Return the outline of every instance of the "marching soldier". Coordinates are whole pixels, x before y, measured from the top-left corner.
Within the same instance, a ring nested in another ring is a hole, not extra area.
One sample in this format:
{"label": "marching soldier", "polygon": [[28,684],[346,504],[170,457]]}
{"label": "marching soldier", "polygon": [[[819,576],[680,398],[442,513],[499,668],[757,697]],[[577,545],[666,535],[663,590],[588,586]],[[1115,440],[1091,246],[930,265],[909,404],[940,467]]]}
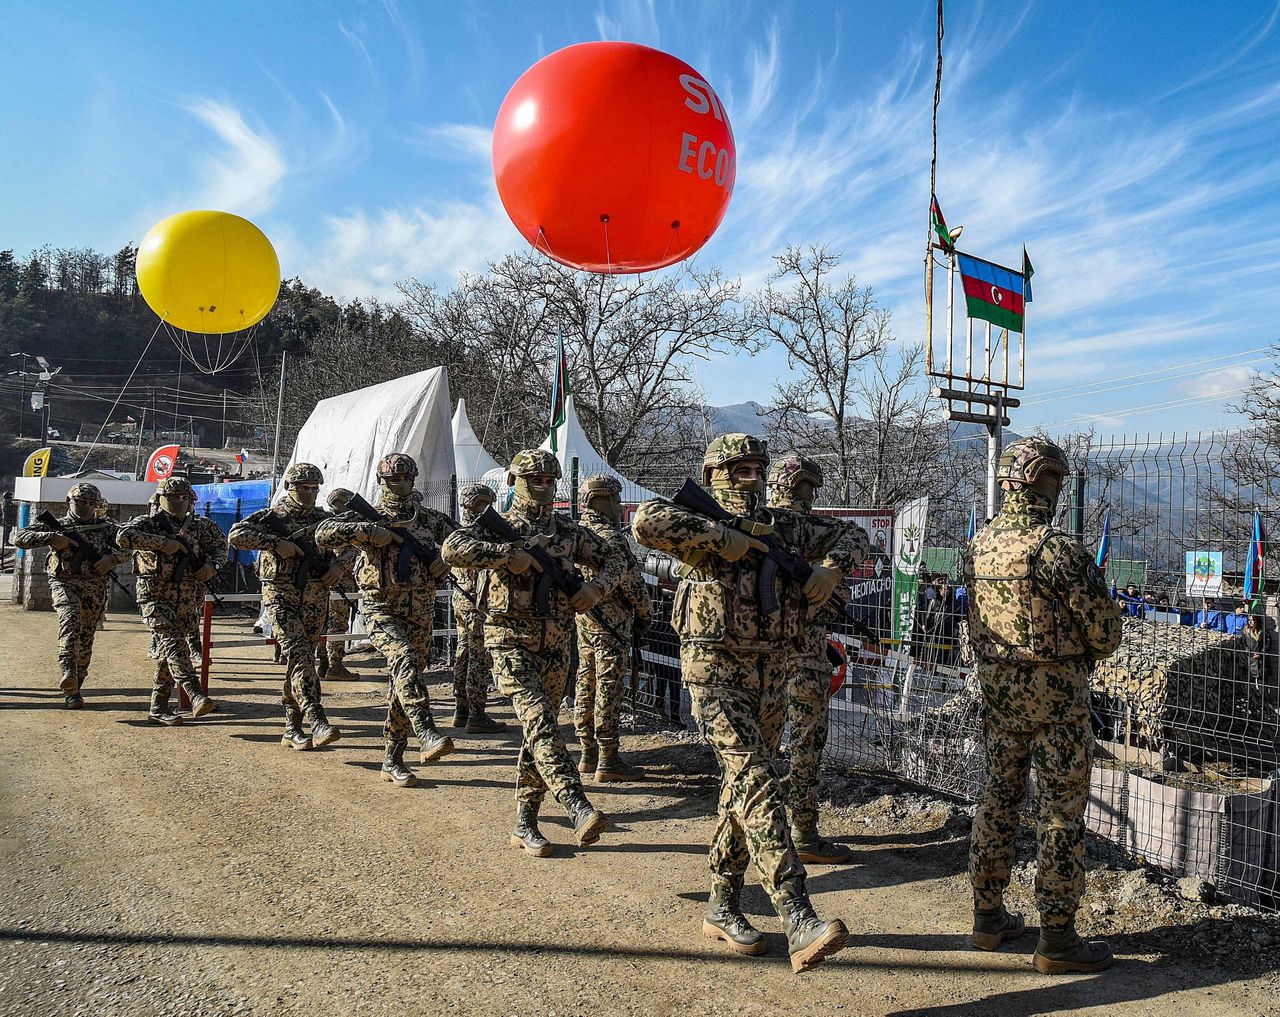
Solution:
{"label": "marching soldier", "polygon": [[[358,675],[345,666],[347,644],[346,640],[326,640],[317,648],[316,665],[321,679],[344,681],[358,680]],[[347,634],[351,627],[353,607],[345,601],[339,604],[330,599],[326,634]],[[349,561],[345,555],[334,560],[343,565],[343,575],[333,589],[352,599],[359,593],[354,579],[353,568],[355,555],[351,553]],[[326,507],[331,514],[341,513],[351,495],[350,491],[337,487],[326,498]]]}
{"label": "marching soldier", "polygon": [[[671,621],[681,639],[681,670],[701,732],[715,752],[722,771],[719,817],[708,860],[713,882],[702,931],[738,953],[763,954],[768,944],[741,911],[740,898],[748,861],[755,864],[763,886],[786,929],[790,959],[796,973],[815,966],[846,945],[849,931],[841,920],[821,921],[814,912],[805,885],[805,870],[792,843],[784,797],[772,763],[785,715],[786,659],[805,621],[794,597],[781,596],[779,610],[772,615],[762,612],[757,593],[766,544],[755,538],[775,531],[763,502],[768,455],[764,442],[745,434],[725,434],[711,441],[703,460],[702,481],[722,507],[737,518],[730,526],[658,498],[641,504],[632,524],[637,542],[678,557],[683,563]],[[817,564],[802,593],[809,604],[824,604],[842,578],[839,568]],[[814,547],[793,548],[807,557],[816,556]]]}
{"label": "marching soldier", "polygon": [[68,512],[51,525],[38,520],[16,535],[14,546],[28,550],[47,546],[50,550],[46,563],[53,603],[59,619],[58,657],[62,675],[60,686],[66,708],[79,709],[84,706],[82,690],[91,661],[96,630],[105,612],[110,572],[129,557],[116,549],[115,541],[117,530],[115,523],[100,517],[102,498],[97,486],[78,482],[67,494]]}
{"label": "marching soldier", "polygon": [[1112,963],[1111,948],[1104,942],[1087,942],[1078,936],[1073,922],[1085,887],[1084,827],[1093,741],[1089,710],[1089,678],[1094,662],[1114,654],[1122,638],[1121,616],[1090,553],[1079,542],[1051,525],[1068,464],[1062,450],[1047,439],[1027,438],[1010,443],[1000,458],[997,479],[1005,493],[1002,510],[974,538],[964,558],[971,636],[985,705],[984,738],[989,776],[971,831],[970,873],[974,894],[973,945],[990,950],[1026,931],[1022,916],[1005,910],[1003,899],[1015,853],[1014,842],[1030,764],[1036,762],[1038,808],[1036,901],[1040,916],[1040,934],[1033,965],[1042,973],[1101,971]]}
{"label": "marching soldier", "polygon": [[[454,576],[457,586],[452,595],[452,605],[457,631],[457,646],[454,675],[455,711],[451,726],[465,729],[467,733],[503,733],[508,725],[487,716],[487,697],[491,674],[484,642],[483,588],[482,573],[476,569],[454,569]],[[468,525],[497,500],[495,492],[486,484],[467,484],[458,492],[463,526]]]}
{"label": "marching soldier", "polygon": [[[831,667],[826,651],[834,600],[824,607],[809,613],[787,665],[787,691],[791,765],[788,786],[792,838],[802,863],[837,864],[853,861],[852,849],[820,837],[818,830],[818,797],[821,760],[827,739]],[[814,500],[823,480],[821,468],[813,460],[790,454],[772,463],[768,476],[769,503],[779,533],[790,546],[807,546],[823,565],[845,572],[865,560],[871,550],[868,535],[857,525],[813,513]]]}
{"label": "marching soldier", "polygon": [[215,522],[192,514],[195,494],[187,478],[170,476],[157,485],[158,507],[149,513],[130,520],[117,534],[117,545],[134,553],[139,607],[151,633],[152,645],[157,659],[149,717],[153,723],[169,726],[181,723],[181,717],[170,710],[169,701],[176,680],[191,698],[192,717],[201,717],[215,710],[215,702],[203,693],[192,665],[188,638],[198,624],[202,602],[200,585],[211,581],[227,558],[227,542]]}
{"label": "marching soldier", "polygon": [[[558,725],[557,715],[567,682],[573,613],[590,611],[617,583],[623,571],[621,553],[575,522],[553,511],[556,483],[562,474],[556,457],[548,451],[535,449],[518,452],[508,470],[507,481],[514,486],[514,500],[502,517],[525,542],[510,542],[475,523],[452,534],[445,542],[443,552],[452,567],[487,570],[485,646],[490,651],[501,694],[510,697],[524,732],[517,768],[517,819],[509,842],[540,858],[551,854],[552,847],[537,828],[538,813],[547,789],[568,811],[579,846],[597,841],[608,819],[588,802]],[[540,586],[539,567],[526,547],[537,546],[567,570],[576,563],[595,571],[572,597],[557,587]]]}
{"label": "marching soldier", "polygon": [[384,521],[376,522],[350,510],[322,522],[316,530],[317,545],[334,550],[353,547],[359,551],[355,566],[364,619],[372,644],[386,657],[389,669],[388,712],[384,727],[383,779],[399,787],[413,786],[417,779],[403,761],[410,734],[417,735],[422,764],[441,758],[454,750],[453,740],[439,732],[432,716],[425,678],[433,636],[436,586],[449,570],[438,554],[431,564],[405,546],[406,540],[417,543],[428,554],[436,552],[441,541],[457,526],[445,513],[417,504],[413,496],[418,467],[412,456],[397,452],[382,457],[376,470],[380,491],[376,509]]}
{"label": "marching soldier", "polygon": [[[609,475],[588,476],[580,485],[581,525],[604,541],[615,545],[624,562],[623,576],[615,590],[598,604],[596,611],[611,625],[612,633],[586,613],[577,617],[579,667],[577,674],[574,717],[576,733],[582,749],[578,771],[585,776],[594,771],[596,782],[610,782],[637,779],[641,773],[620,759],[618,729],[624,677],[630,658],[633,616],[637,633],[646,632],[652,616],[652,604],[640,568],[621,530],[622,505],[620,481]],[[592,579],[595,571],[585,567],[583,576]],[[619,635],[628,642],[618,642]]]}
{"label": "marching soldier", "polygon": [[[316,647],[322,646],[328,618],[330,591],[350,564],[315,546],[315,529],[330,514],[315,504],[323,477],[320,468],[308,463],[296,463],[287,470],[282,481],[287,495],[279,504],[256,511],[234,525],[227,540],[235,549],[258,551],[257,568],[263,591],[263,602],[286,668],[282,698],[285,725],[281,745],[302,751],[339,741],[341,731],[329,722],[323,707],[315,660]],[[304,719],[311,732],[304,731]]]}

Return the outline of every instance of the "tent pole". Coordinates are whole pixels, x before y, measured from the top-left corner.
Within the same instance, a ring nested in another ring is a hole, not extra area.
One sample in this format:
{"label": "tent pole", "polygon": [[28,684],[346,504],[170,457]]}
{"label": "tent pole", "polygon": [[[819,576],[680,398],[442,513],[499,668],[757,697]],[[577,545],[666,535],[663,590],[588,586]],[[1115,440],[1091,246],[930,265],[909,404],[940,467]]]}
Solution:
{"label": "tent pole", "polygon": [[279,458],[283,403],[283,397],[286,369],[287,352],[282,351],[280,381],[279,387],[273,456],[271,495],[274,496],[278,481],[278,464]]}

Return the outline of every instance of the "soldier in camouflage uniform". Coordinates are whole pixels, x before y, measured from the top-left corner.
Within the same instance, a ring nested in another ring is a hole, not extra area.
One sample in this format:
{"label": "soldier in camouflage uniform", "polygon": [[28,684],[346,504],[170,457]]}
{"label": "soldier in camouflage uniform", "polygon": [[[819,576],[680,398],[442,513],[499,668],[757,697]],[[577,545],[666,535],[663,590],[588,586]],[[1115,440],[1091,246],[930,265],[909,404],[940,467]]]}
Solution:
{"label": "soldier in camouflage uniform", "polygon": [[[454,569],[454,578],[457,585],[452,594],[452,605],[457,632],[454,678],[455,711],[451,726],[464,728],[469,733],[501,733],[507,731],[507,725],[487,716],[487,697],[491,674],[484,642],[484,586],[479,569]],[[467,484],[459,492],[462,524],[467,526],[496,501],[496,493],[486,484]]]}
{"label": "soldier in camouflage uniform", "polygon": [[[180,683],[192,701],[192,717],[201,717],[215,710],[215,703],[203,693],[192,665],[188,638],[198,624],[202,602],[201,584],[208,583],[227,560],[227,542],[217,525],[209,519],[192,514],[195,496],[189,481],[181,477],[168,477],[158,483],[159,506],[148,514],[132,518],[117,534],[117,545],[133,553],[139,607],[151,633],[153,647],[157,659],[149,716],[152,722],[170,727],[182,719],[168,707],[175,681]],[[192,561],[191,554],[204,561],[198,565]]]}
{"label": "soldier in camouflage uniform", "polygon": [[317,545],[335,550],[354,546],[360,552],[355,565],[363,616],[372,644],[385,656],[389,668],[388,711],[384,729],[383,779],[399,787],[412,786],[417,780],[403,761],[410,733],[419,738],[421,764],[442,758],[454,750],[453,740],[439,733],[432,716],[425,678],[434,630],[436,585],[449,569],[439,556],[431,566],[404,549],[402,534],[408,534],[431,552],[457,525],[445,513],[417,504],[412,494],[419,467],[410,455],[397,452],[383,456],[376,469],[380,491],[376,509],[389,521],[386,527],[349,512],[322,522],[316,532]]}
{"label": "soldier in camouflage uniform", "polygon": [[985,703],[984,730],[988,775],[984,794],[973,823],[969,871],[974,890],[974,946],[990,950],[1025,930],[1023,918],[1004,909],[1003,892],[1010,878],[1019,807],[1025,795],[1028,769],[1033,761],[1037,771],[1037,860],[1036,899],[1042,924],[1033,964],[1043,973],[1102,970],[1113,961],[1106,942],[1086,942],[1075,933],[1074,920],[1085,885],[1084,827],[1093,741],[1089,709],[1089,678],[1094,662],[1114,654],[1121,640],[1121,616],[1091,555],[1078,541],[1051,526],[1057,499],[1068,468],[1063,451],[1047,439],[1027,438],[1011,443],[1000,458],[997,478],[1006,495],[1000,512],[973,540],[964,558],[971,636]]}
{"label": "soldier in camouflage uniform", "polygon": [[[279,504],[258,510],[232,526],[227,541],[237,550],[258,551],[257,569],[262,585],[262,601],[281,652],[286,671],[283,687],[284,727],[281,744],[301,751],[339,741],[341,731],[329,722],[323,707],[315,659],[316,648],[322,645],[328,619],[330,591],[348,569],[355,553],[344,552],[344,561],[313,546],[315,528],[331,514],[315,505],[323,478],[320,468],[308,463],[294,463],[282,478],[286,496]],[[305,586],[298,588],[299,569],[307,568]],[[320,560],[308,566],[305,556],[308,550]],[[304,719],[311,732],[304,731]]]}
{"label": "soldier in camouflage uniform", "polygon": [[[818,832],[818,796],[821,761],[828,734],[831,664],[827,656],[827,638],[837,618],[834,598],[805,623],[787,663],[787,690],[791,764],[788,785],[792,837],[802,862],[833,865],[853,861],[852,849],[821,837]],[[823,474],[817,462],[790,454],[772,463],[768,478],[769,503],[778,531],[791,546],[810,546],[816,561],[845,573],[868,558],[871,546],[866,533],[859,525],[812,513],[816,492],[822,486]]]}
{"label": "soldier in camouflage uniform", "polygon": [[[659,498],[641,504],[632,525],[638,543],[671,554],[683,562],[671,620],[681,640],[681,668],[700,730],[716,754],[722,770],[719,820],[710,851],[711,893],[703,926],[704,934],[743,954],[763,954],[768,944],[741,912],[740,897],[748,861],[754,863],[764,888],[786,928],[793,970],[798,972],[818,964],[846,944],[849,932],[841,920],[823,922],[814,914],[805,886],[805,871],[792,842],[785,802],[773,760],[785,716],[786,658],[808,617],[799,600],[784,589],[778,613],[764,615],[758,603],[759,572],[767,546],[755,537],[775,532],[772,517],[764,507],[764,472],[769,461],[764,443],[748,434],[726,434],[711,441],[703,460],[702,480],[722,506],[738,518],[734,525],[724,525]],[[816,565],[802,592],[805,605],[825,604],[842,578],[839,563]],[[808,558],[818,556],[816,547],[803,542],[792,549]]]}
{"label": "soldier in camouflage uniform", "polygon": [[517,767],[517,818],[509,843],[541,858],[553,850],[537,827],[538,812],[547,789],[568,810],[579,846],[595,842],[607,824],[607,818],[589,803],[556,720],[567,682],[573,613],[590,611],[620,580],[624,563],[617,549],[567,517],[553,511],[556,483],[562,473],[554,454],[538,449],[518,452],[508,470],[507,483],[514,486],[514,499],[502,517],[523,536],[570,569],[576,563],[595,571],[572,598],[552,585],[545,600],[537,597],[539,570],[523,544],[506,542],[475,524],[457,531],[444,543],[444,555],[453,567],[487,570],[484,639],[502,695],[510,697],[524,731]]}
{"label": "soldier in camouflage uniform", "polygon": [[[316,666],[320,678],[341,681],[357,680],[359,676],[345,666],[347,644],[346,640],[326,640],[319,645],[316,654]],[[350,631],[352,607],[347,601],[335,601],[330,597],[326,634],[346,634]],[[334,559],[343,565],[343,574],[332,589],[341,593],[354,603],[358,590],[354,578],[353,568],[355,556],[353,552],[349,558],[342,556]],[[342,512],[351,493],[346,489],[336,488],[326,498],[326,507],[332,515]]]}
{"label": "soldier in camouflage uniform", "polygon": [[59,619],[58,658],[62,674],[60,686],[66,708],[78,709],[84,706],[82,690],[91,660],[96,630],[104,615],[109,585],[108,573],[129,557],[117,550],[115,543],[117,528],[114,522],[100,518],[102,498],[95,484],[78,483],[67,492],[68,513],[58,519],[59,525],[87,543],[102,556],[94,565],[82,560],[72,563],[75,551],[73,538],[56,532],[38,521],[17,534],[13,546],[26,550],[47,546],[50,550],[46,563],[53,604]]}
{"label": "soldier in camouflage uniform", "polygon": [[[599,475],[585,478],[580,485],[581,524],[604,541],[615,545],[625,564],[623,575],[615,590],[598,604],[597,611],[626,642],[621,642],[588,614],[577,617],[579,667],[577,672],[574,717],[576,733],[582,748],[579,772],[586,776],[594,771],[596,782],[609,782],[639,779],[640,772],[619,758],[618,722],[622,699],[624,677],[629,667],[633,618],[640,639],[651,623],[652,607],[647,585],[621,528],[621,483],[613,476]],[[586,567],[584,577],[594,579],[594,571]]]}

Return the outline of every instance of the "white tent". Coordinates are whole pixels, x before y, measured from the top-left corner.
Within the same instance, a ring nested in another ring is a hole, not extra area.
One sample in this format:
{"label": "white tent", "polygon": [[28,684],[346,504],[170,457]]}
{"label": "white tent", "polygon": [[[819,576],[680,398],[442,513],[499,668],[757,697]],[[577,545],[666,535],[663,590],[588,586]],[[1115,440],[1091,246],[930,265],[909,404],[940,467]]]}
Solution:
{"label": "white tent", "polygon": [[416,487],[423,492],[426,503],[451,514],[450,479],[456,467],[449,407],[451,403],[446,368],[435,368],[320,401],[299,433],[290,462],[310,462],[320,467],[325,477],[322,494],[340,486],[373,500],[377,490],[376,470],[379,459],[395,450],[412,455],[420,467]]}
{"label": "white tent", "polygon": [[[565,421],[556,430],[556,446],[555,453],[561,465],[563,480],[559,486],[558,497],[568,500],[571,496],[572,459],[578,459],[578,482],[590,475],[603,474],[615,477],[622,484],[622,498],[624,502],[638,502],[658,497],[655,493],[641,487],[621,474],[606,462],[590,443],[576,415],[571,392],[566,398]],[[550,435],[539,447],[551,451],[551,439]]]}
{"label": "white tent", "polygon": [[478,481],[492,471],[500,468],[498,463],[483,447],[468,418],[464,399],[459,398],[452,420],[452,434],[454,449],[454,468],[459,484]]}

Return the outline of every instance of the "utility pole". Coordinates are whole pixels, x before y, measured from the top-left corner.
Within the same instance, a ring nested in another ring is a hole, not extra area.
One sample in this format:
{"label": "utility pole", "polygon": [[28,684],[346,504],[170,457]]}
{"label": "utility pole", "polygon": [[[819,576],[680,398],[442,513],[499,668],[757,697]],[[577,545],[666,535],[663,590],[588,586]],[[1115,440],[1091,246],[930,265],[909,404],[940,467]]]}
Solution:
{"label": "utility pole", "polygon": [[145,421],[146,407],[144,406],[141,411],[141,418],[139,424],[139,428],[136,452],[135,453],[135,461],[134,478],[138,480],[138,475],[140,467],[140,459],[143,440],[145,429]]}
{"label": "utility pole", "polygon": [[10,357],[22,357],[22,369],[17,372],[9,372],[10,375],[17,374],[20,379],[19,424],[19,438],[25,438],[25,426],[26,404],[27,397],[26,388],[27,362],[29,355],[22,352],[10,353]]}
{"label": "utility pole", "polygon": [[182,357],[180,353],[178,365],[177,382],[175,393],[173,419],[173,433],[177,434],[179,426],[178,422],[179,402],[181,390],[182,370]]}
{"label": "utility pole", "polygon": [[225,449],[227,440],[226,420],[227,402],[227,389],[223,387],[222,394],[222,419],[221,442],[221,447]]}
{"label": "utility pole", "polygon": [[153,435],[153,441],[157,433],[158,424],[158,420],[156,404],[157,402],[155,385],[150,388]]}
{"label": "utility pole", "polygon": [[277,484],[282,419],[283,403],[283,394],[286,372],[287,352],[282,351],[281,360],[281,370],[279,387],[272,470],[272,494],[274,494]]}

